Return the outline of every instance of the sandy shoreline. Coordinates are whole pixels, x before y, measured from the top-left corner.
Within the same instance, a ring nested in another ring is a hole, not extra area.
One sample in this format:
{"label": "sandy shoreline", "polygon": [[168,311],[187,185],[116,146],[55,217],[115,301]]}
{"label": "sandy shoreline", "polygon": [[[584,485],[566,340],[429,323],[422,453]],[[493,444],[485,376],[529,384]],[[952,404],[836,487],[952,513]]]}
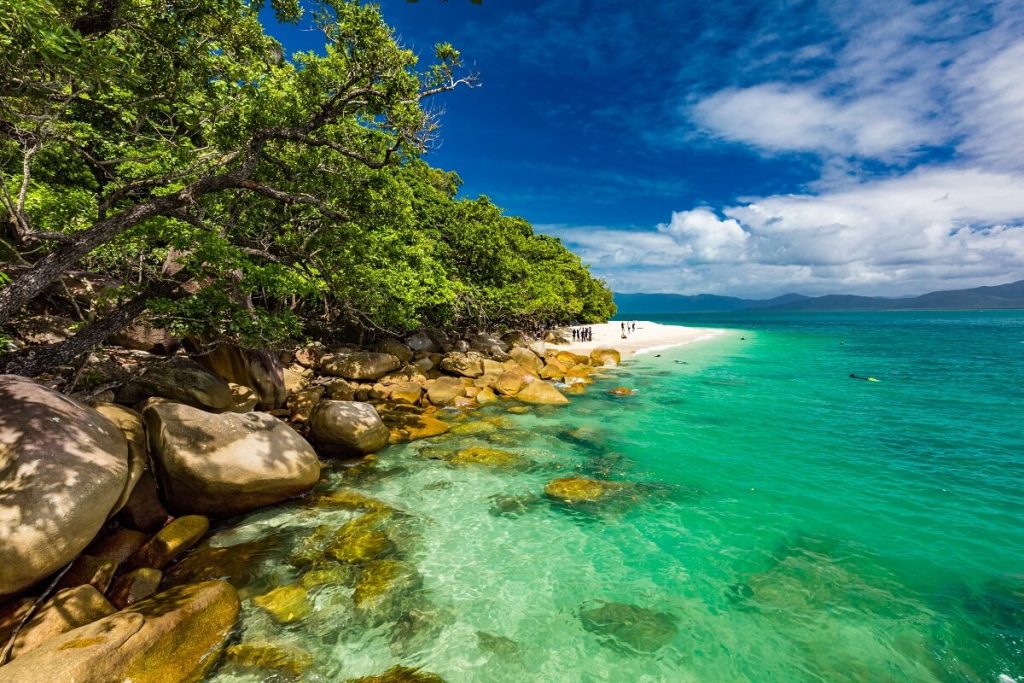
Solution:
{"label": "sandy shoreline", "polygon": [[587,353],[596,348],[613,348],[619,351],[623,357],[628,357],[702,341],[706,341],[725,334],[725,329],[687,327],[675,325],[667,325],[646,321],[635,321],[635,330],[626,333],[626,338],[622,339],[622,328],[619,320],[607,323],[576,327],[591,327],[593,334],[593,341],[557,345],[553,344],[548,345],[560,349],[565,349],[581,353]]}

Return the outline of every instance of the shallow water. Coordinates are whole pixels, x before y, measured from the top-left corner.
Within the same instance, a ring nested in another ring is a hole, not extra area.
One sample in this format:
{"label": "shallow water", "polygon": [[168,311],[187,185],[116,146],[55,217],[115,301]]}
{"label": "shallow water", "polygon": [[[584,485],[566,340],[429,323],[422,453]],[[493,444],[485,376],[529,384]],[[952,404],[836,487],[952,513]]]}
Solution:
{"label": "shallow water", "polygon": [[[253,596],[336,564],[316,560],[318,530],[331,532],[364,512],[301,504],[261,511],[215,537],[214,544],[227,546],[268,537],[277,546],[256,556],[255,579],[245,588],[240,641],[292,644],[314,657],[301,681],[334,681],[381,672],[396,664],[419,667],[455,681],[983,681],[1024,674],[1024,315],[1008,313],[885,313],[704,317],[697,323],[737,328],[717,341],[644,355],[613,372],[566,408],[507,415],[504,405],[476,412],[472,419],[501,416],[493,425],[385,450],[374,467],[330,472],[321,488],[353,487],[396,508],[381,524],[394,545],[387,568],[402,575],[397,588],[372,609],[353,605],[353,588],[360,572],[347,571],[308,590],[308,615],[282,626],[251,601]],[[542,494],[548,480],[573,474],[624,482],[621,493],[582,509],[554,503]],[[448,464],[437,449],[494,447],[523,455],[523,463],[505,468]],[[219,683],[273,680],[266,671],[240,669],[228,661],[208,678]],[[633,397],[612,397],[606,391],[622,384],[638,391]],[[851,380],[850,373],[879,377],[876,383]]]}

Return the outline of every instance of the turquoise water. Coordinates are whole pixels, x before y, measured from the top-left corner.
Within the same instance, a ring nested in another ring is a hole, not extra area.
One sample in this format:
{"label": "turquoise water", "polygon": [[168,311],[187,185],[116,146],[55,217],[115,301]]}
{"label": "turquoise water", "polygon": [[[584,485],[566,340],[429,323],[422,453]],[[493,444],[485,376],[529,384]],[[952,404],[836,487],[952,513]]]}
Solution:
{"label": "turquoise water", "polygon": [[[286,625],[276,623],[248,597],[298,580],[310,567],[295,559],[295,548],[320,528],[334,529],[364,512],[302,504],[261,511],[213,539],[225,547],[265,537],[276,545],[258,558],[254,579],[245,589],[240,641],[285,643],[313,657],[301,680],[334,681],[381,672],[396,664],[422,668],[452,681],[998,681],[1001,675],[1024,678],[1024,312],[703,316],[661,321],[734,328],[717,340],[640,357],[608,375],[568,407],[510,416],[503,405],[473,415],[500,418],[476,431],[387,449],[374,467],[331,471],[323,488],[353,487],[396,508],[386,528],[406,580],[373,610],[354,606],[351,574],[308,590],[309,615]],[[622,482],[625,488],[602,504],[574,510],[542,496],[546,482],[572,474]],[[475,445],[506,449],[526,458],[520,466],[498,469],[436,461],[438,450]],[[225,664],[209,678],[219,682],[268,680],[267,674]],[[637,390],[633,397],[612,397],[606,390],[621,385]],[[881,379],[873,383],[849,379],[850,372]]]}

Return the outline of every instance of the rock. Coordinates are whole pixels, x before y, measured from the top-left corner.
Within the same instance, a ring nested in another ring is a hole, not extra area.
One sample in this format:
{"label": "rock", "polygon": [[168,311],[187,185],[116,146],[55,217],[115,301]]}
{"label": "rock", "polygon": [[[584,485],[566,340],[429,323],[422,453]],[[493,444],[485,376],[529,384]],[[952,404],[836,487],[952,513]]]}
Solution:
{"label": "rock", "polygon": [[177,512],[198,513],[215,516],[229,516],[279,502],[308,491],[319,480],[320,466],[316,453],[308,443],[286,424],[264,413],[237,414],[233,413],[211,414],[180,404],[158,403],[144,409],[154,467],[167,504]]}
{"label": "rock", "polygon": [[278,624],[289,624],[303,619],[311,613],[312,608],[307,598],[307,589],[297,584],[292,584],[279,587],[252,599],[253,604],[267,611]]}
{"label": "rock", "polygon": [[173,335],[165,328],[153,327],[145,323],[136,323],[112,335],[109,339],[109,343],[131,349],[162,355],[172,355],[181,345],[181,338]]}
{"label": "rock", "polygon": [[423,391],[423,387],[419,384],[415,382],[403,382],[391,386],[389,396],[390,400],[394,402],[413,405],[418,403]]}
{"label": "rock", "polygon": [[42,315],[19,320],[17,326],[18,336],[28,344],[41,345],[58,343],[66,340],[71,334],[71,330],[75,325],[75,321],[67,317],[47,315]]}
{"label": "rock", "polygon": [[148,453],[145,429],[141,415],[135,411],[113,403],[99,403],[94,405],[95,410],[105,417],[117,427],[125,437],[128,446],[129,462],[128,477],[124,490],[112,509],[112,514],[118,512],[125,506],[147,466]]}
{"label": "rock", "polygon": [[375,452],[387,445],[390,433],[373,406],[362,402],[329,400],[320,402],[313,411],[310,421],[310,438],[321,454],[330,457],[355,457]]}
{"label": "rock", "polygon": [[528,347],[534,354],[540,358],[544,358],[546,354],[546,343],[542,340],[532,340],[528,346]]}
{"label": "rock", "polygon": [[352,564],[360,564],[381,558],[392,553],[396,548],[386,533],[372,527],[372,523],[362,522],[369,516],[365,514],[363,518],[359,518],[342,526],[337,533],[333,542],[327,549],[327,554],[337,561]]}
{"label": "rock", "polygon": [[381,674],[351,679],[347,683],[445,683],[445,679],[433,673],[424,672],[419,669],[396,665]]}
{"label": "rock", "polygon": [[523,385],[523,377],[521,373],[513,371],[505,371],[494,381],[493,389],[496,393],[507,396],[513,396],[519,392]]}
{"label": "rock", "polygon": [[286,406],[290,412],[290,417],[293,422],[308,422],[313,410],[323,397],[326,390],[324,386],[318,386],[296,392],[287,399]]}
{"label": "rock", "polygon": [[457,378],[451,377],[440,377],[427,385],[427,397],[432,404],[438,406],[444,406],[451,405],[456,399],[465,395],[465,386]]}
{"label": "rock", "polygon": [[610,395],[622,397],[623,396],[630,396],[635,393],[632,389],[625,387],[617,387],[607,391]]}
{"label": "rock", "polygon": [[129,450],[124,436],[111,422],[94,410],[25,378],[0,374],[0,547],[0,597],[18,592],[51,574],[72,560],[96,535],[112,510],[124,496],[129,474]]}
{"label": "rock", "polygon": [[171,589],[122,611],[50,639],[31,652],[0,668],[0,683],[33,683],[130,681],[134,683],[188,683],[201,680],[216,661],[236,621],[239,611],[239,602],[235,591],[226,582],[214,581]]}
{"label": "rock", "polygon": [[616,365],[621,364],[621,355],[617,350],[608,348],[596,348],[590,354],[592,362],[595,366]]}
{"label": "rock", "polygon": [[314,371],[297,364],[284,368],[283,373],[283,378],[285,389],[288,394],[292,394],[305,389],[314,378]]}
{"label": "rock", "polygon": [[434,362],[428,357],[423,357],[412,362],[411,366],[424,375],[433,369],[434,369]]}
{"label": "rock", "polygon": [[159,588],[163,575],[160,570],[151,568],[141,568],[119,576],[110,590],[108,596],[110,600],[118,609],[122,609],[130,605],[134,604],[155,594]]}
{"label": "rock", "polygon": [[396,370],[401,367],[402,363],[398,358],[390,354],[367,352],[361,352],[329,354],[324,356],[319,363],[319,370],[323,373],[352,380],[367,381],[374,381],[387,374]]}
{"label": "rock", "polygon": [[181,585],[216,579],[228,581],[241,595],[257,577],[260,570],[260,561],[279,548],[281,542],[277,536],[267,536],[229,546],[215,546],[211,544],[218,539],[215,535],[187,554],[184,558],[167,569],[164,578],[165,585]]}
{"label": "rock", "polygon": [[570,351],[565,350],[557,352],[556,359],[567,368],[580,364],[589,365],[591,361],[590,356],[578,354]]}
{"label": "rock", "polygon": [[586,602],[580,609],[580,618],[585,629],[600,636],[609,644],[642,653],[652,653],[670,642],[678,632],[677,618],[672,615],[624,603],[598,601],[598,606],[588,607]]}
{"label": "rock", "polygon": [[320,493],[312,497],[309,504],[316,507],[332,507],[351,510],[374,511],[391,511],[392,507],[384,502],[361,493],[352,489],[338,489],[330,492]]}
{"label": "rock", "polygon": [[232,344],[218,344],[213,350],[196,357],[196,361],[214,374],[229,382],[249,387],[254,390],[258,398],[258,407],[265,410],[274,409],[283,404],[287,393],[284,380],[284,370],[278,357],[269,351],[257,349],[244,349]]}
{"label": "rock", "polygon": [[408,346],[397,339],[389,338],[381,341],[376,344],[375,349],[378,352],[391,355],[399,359],[403,365],[411,362],[413,358],[413,350]]}
{"label": "rock", "polygon": [[577,365],[568,369],[564,376],[564,381],[571,384],[589,384],[594,380],[589,376],[594,372],[595,368],[587,365]]}
{"label": "rock", "polygon": [[358,609],[388,612],[389,603],[401,610],[401,597],[410,591],[418,589],[422,584],[422,578],[413,566],[400,561],[385,559],[370,562],[364,565],[352,595],[353,601]]}
{"label": "rock", "polygon": [[543,366],[543,362],[539,356],[528,348],[520,347],[515,347],[509,353],[510,359],[516,363],[529,373],[534,374],[538,373]]}
{"label": "rock", "polygon": [[544,342],[552,344],[567,344],[571,343],[571,339],[569,331],[563,327],[559,329],[551,330],[545,333],[544,338]]}
{"label": "rock", "polygon": [[481,649],[506,658],[517,658],[521,654],[519,646],[515,641],[506,637],[483,631],[476,631],[478,645]]}
{"label": "rock", "polygon": [[36,613],[21,630],[15,642],[11,658],[16,658],[33,650],[52,638],[112,614],[116,611],[113,605],[93,585],[82,585],[60,591],[42,605]]}
{"label": "rock", "polygon": [[160,500],[155,480],[151,471],[147,469],[142,474],[139,480],[118,516],[119,521],[130,528],[142,531],[154,531],[165,524],[169,515]]}
{"label": "rock", "polygon": [[119,562],[111,559],[82,554],[77,557],[70,568],[61,579],[57,586],[57,591],[84,585],[90,585],[101,593],[106,593],[110,586],[118,567]]}
{"label": "rock", "polygon": [[534,381],[527,385],[516,394],[516,399],[525,403],[538,404],[548,404],[552,405],[565,404],[569,403],[569,399],[562,394],[559,390],[547,382],[541,381]]}
{"label": "rock", "polygon": [[205,535],[209,528],[209,519],[200,515],[186,515],[176,519],[161,530],[126,561],[126,566],[133,568],[148,568],[161,569],[173,559],[193,546]]}
{"label": "rock", "polygon": [[561,381],[564,377],[567,369],[556,359],[551,359],[540,371],[538,374],[541,379],[557,381]]}
{"label": "rock", "polygon": [[515,453],[484,447],[472,447],[457,451],[450,461],[454,464],[461,465],[482,465],[501,468],[517,466],[523,464],[523,458]]}
{"label": "rock", "polygon": [[294,358],[295,362],[304,367],[310,369],[316,369],[326,353],[326,349],[322,343],[315,342],[294,351]]}
{"label": "rock", "polygon": [[498,398],[494,391],[489,387],[485,387],[478,392],[475,398],[478,405],[483,406],[496,402]]}
{"label": "rock", "polygon": [[256,407],[259,400],[255,391],[249,387],[242,385],[229,382],[229,388],[233,397],[233,403],[229,410],[236,413],[245,413],[253,411]]}
{"label": "rock", "polygon": [[526,406],[512,406],[508,408],[506,412],[513,414],[520,415],[528,414],[530,412],[530,408]]}
{"label": "rock", "polygon": [[424,331],[420,331],[410,336],[405,342],[411,350],[415,352],[426,352],[431,353],[440,351],[440,344]]}
{"label": "rock", "polygon": [[210,372],[199,364],[187,358],[177,357],[150,367],[142,376],[120,387],[116,395],[118,403],[137,403],[154,396],[163,398],[207,410],[222,411],[230,409],[235,400],[226,381]]}
{"label": "rock", "polygon": [[407,442],[437,436],[448,432],[450,427],[447,423],[430,415],[389,411],[383,418],[390,430],[390,443],[396,443]]}
{"label": "rock", "polygon": [[113,562],[117,566],[123,563],[148,541],[147,535],[139,531],[127,529],[120,529],[105,538],[99,538],[86,548],[86,552],[90,556],[100,560],[107,560]]}
{"label": "rock", "polygon": [[515,346],[527,346],[534,340],[524,332],[519,330],[514,330],[506,333],[501,336],[502,341],[506,344],[506,348],[510,349]]}
{"label": "rock", "polygon": [[355,395],[356,387],[351,384],[346,380],[340,378],[336,378],[327,382],[324,386],[326,390],[326,397],[333,400],[350,401],[355,400]]}
{"label": "rock", "polygon": [[314,661],[310,654],[292,646],[279,645],[266,642],[247,642],[229,646],[225,652],[225,657],[230,663],[242,668],[277,671],[290,678],[299,678]]}
{"label": "rock", "polygon": [[614,482],[597,480],[580,477],[569,477],[552,480],[545,487],[545,493],[550,497],[568,503],[595,502],[621,490],[624,485]]}
{"label": "rock", "polygon": [[483,372],[481,357],[477,354],[463,353],[456,352],[447,354],[441,361],[440,365],[440,369],[451,374],[464,377],[475,378],[481,376]]}

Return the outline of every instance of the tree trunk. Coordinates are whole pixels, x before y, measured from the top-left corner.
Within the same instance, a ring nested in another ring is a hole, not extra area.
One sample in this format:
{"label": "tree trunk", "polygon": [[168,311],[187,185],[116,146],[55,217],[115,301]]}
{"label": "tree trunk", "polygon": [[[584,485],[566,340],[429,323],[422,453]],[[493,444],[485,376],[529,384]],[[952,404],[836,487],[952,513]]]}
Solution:
{"label": "tree trunk", "polygon": [[110,336],[131,324],[142,312],[150,299],[157,295],[164,294],[174,287],[161,287],[144,291],[115,310],[111,315],[94,321],[69,338],[61,342],[39,346],[0,355],[0,373],[33,377],[70,362],[100,344]]}

